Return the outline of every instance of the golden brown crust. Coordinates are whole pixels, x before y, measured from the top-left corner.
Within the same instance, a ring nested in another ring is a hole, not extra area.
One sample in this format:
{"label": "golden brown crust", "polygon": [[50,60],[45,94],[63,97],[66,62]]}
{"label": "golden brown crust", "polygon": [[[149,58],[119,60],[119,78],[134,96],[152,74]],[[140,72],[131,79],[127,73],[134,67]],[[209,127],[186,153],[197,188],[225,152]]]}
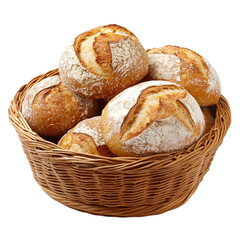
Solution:
{"label": "golden brown crust", "polygon": [[153,48],[146,51],[150,54],[158,53],[159,54],[167,54],[174,55],[180,58],[181,59],[181,63],[180,67],[181,71],[180,74],[182,82],[182,85],[185,89],[190,84],[192,83],[187,80],[194,78],[199,79],[207,88],[207,82],[209,74],[209,71],[207,66],[205,62],[199,54],[189,49],[181,47],[168,45],[167,46],[160,48]]}
{"label": "golden brown crust", "polygon": [[82,59],[81,56],[81,46],[83,41],[88,40],[86,39],[96,33],[95,32],[94,29],[80,34],[75,38],[74,45],[73,45],[76,55],[83,67],[89,70],[90,71],[91,71]]}
{"label": "golden brown crust", "polygon": [[59,141],[59,145],[65,149],[70,150],[75,152],[92,154],[95,155],[99,155],[96,144],[95,143],[93,139],[89,135],[81,133],[76,134],[71,131],[70,131]]}
{"label": "golden brown crust", "polygon": [[101,120],[101,128],[103,136],[108,147],[115,155],[123,157],[128,156],[146,156],[162,152],[167,152],[184,148],[190,145],[201,136],[204,126],[204,119],[200,107],[192,96],[182,87],[170,82],[162,81],[148,81],[136,85],[130,88],[126,89],[111,100],[102,111]]}
{"label": "golden brown crust", "polygon": [[102,33],[97,37],[96,37],[93,43],[93,48],[96,54],[96,61],[101,68],[104,73],[107,74],[108,77],[110,77],[113,71],[112,60],[112,55],[109,43],[121,41],[120,40],[125,37],[123,35],[111,34]]}
{"label": "golden brown crust", "polygon": [[83,96],[97,99],[106,98],[118,93],[124,89],[137,83],[147,74],[148,66],[148,57],[146,52],[134,34],[122,27],[115,25],[108,25],[95,28],[79,35],[75,39],[74,43],[69,45],[64,51],[60,59],[59,70],[61,76],[65,84],[73,91]]}
{"label": "golden brown crust", "polygon": [[110,28],[114,31],[112,32],[115,33],[120,30],[121,31],[128,35],[129,36],[136,41],[138,41],[137,37],[130,31],[126,28],[115,24],[110,24],[108,25],[102,26],[102,28]]}
{"label": "golden brown crust", "polygon": [[207,66],[201,55],[200,55],[194,51],[187,48],[169,45],[166,46],[161,48],[155,48],[147,50],[148,53],[157,53],[161,54],[162,53],[166,54],[175,55],[179,57],[181,59],[182,63],[181,67],[183,72],[182,73],[183,77],[188,77],[186,76],[190,74],[187,71],[187,75],[183,74],[185,73],[185,69],[189,69],[189,70],[194,72],[194,74],[198,75],[198,76],[207,80],[209,75],[209,71]]}
{"label": "golden brown crust", "polygon": [[[87,119],[86,119],[78,124],[72,129],[67,132],[60,140],[58,144],[62,147],[66,149],[80,153],[84,153],[96,155],[106,156],[111,157],[115,156],[108,148],[104,142],[103,138],[101,134],[100,125],[101,118],[100,117],[95,117]],[[101,145],[99,142],[99,137],[100,139]]]}
{"label": "golden brown crust", "polygon": [[101,145],[103,146],[99,146],[97,147],[98,155],[109,157],[116,157],[109,149],[107,146],[108,145]]}
{"label": "golden brown crust", "polygon": [[[206,106],[215,104],[218,100],[221,94],[220,91],[220,85],[218,77],[214,72],[215,76],[211,76],[210,69],[208,68],[211,66],[207,64],[205,59],[200,55],[194,51],[186,48],[175,46],[168,45],[160,48],[155,48],[147,50],[149,55],[154,54],[165,54],[177,56],[180,60],[180,70],[179,74],[180,80],[176,79],[166,79],[181,85],[196,99],[201,106]],[[150,71],[149,74],[145,77],[145,81],[154,79]],[[211,86],[212,88],[215,84],[214,89],[209,89]],[[211,77],[216,79],[210,79]],[[156,78],[156,74],[154,77]]]}
{"label": "golden brown crust", "polygon": [[111,30],[112,33],[115,34],[119,31],[120,31],[124,33],[133,39],[133,40],[138,41],[137,37],[130,31],[127,29],[123,27],[118,25],[113,24],[111,25],[100,26],[87,31],[80,34],[75,38],[74,47],[75,50],[78,54],[80,51],[82,41],[86,40],[88,37],[96,34],[103,31],[104,29],[108,29]]}
{"label": "golden brown crust", "polygon": [[[122,27],[117,25],[108,25],[106,26],[98,27],[78,35],[75,39],[74,46],[75,51],[78,58],[82,65],[91,72],[97,75],[99,75],[94,71],[94,67],[92,67],[86,64],[81,57],[81,46],[82,42],[86,40],[90,37],[96,35],[96,36],[93,43],[93,49],[95,52],[96,57],[96,61],[106,75],[105,78],[110,78],[113,71],[112,66],[112,55],[109,43],[114,42],[118,42],[118,41],[127,36],[121,35],[115,33],[120,30],[121,31],[128,35],[127,37],[129,37],[133,40],[137,42],[138,41],[134,34],[125,28]],[[107,33],[103,32],[105,28],[112,30],[112,32],[111,33]]]}
{"label": "golden brown crust", "polygon": [[51,138],[58,138],[65,134],[69,129],[73,127],[81,120],[89,116],[90,117],[96,115],[98,112],[98,103],[90,99],[86,99],[81,97],[77,97],[73,92],[66,88],[66,87],[61,81],[59,84],[51,87],[45,88],[39,91],[34,97],[32,103],[27,103],[30,105],[28,106],[29,112],[25,117],[33,131],[37,132],[41,136]]}
{"label": "golden brown crust", "polygon": [[[195,134],[196,127],[189,111],[186,106],[179,101],[179,99],[184,99],[187,94],[186,90],[179,86],[173,85],[165,85],[159,86],[149,87],[143,90],[138,98],[137,102],[134,107],[130,110],[121,126],[121,130],[120,135],[121,141],[126,141],[140,134],[146,129],[154,122],[160,120],[165,119],[173,115],[181,122],[185,125],[185,127]],[[144,111],[145,117],[141,117],[145,120],[142,120],[138,123],[136,128],[133,128],[133,125],[136,124],[136,118],[143,112],[143,108],[147,108]],[[153,103],[153,98],[157,99]]]}
{"label": "golden brown crust", "polygon": [[68,90],[66,88],[61,82],[58,86],[54,86],[43,90],[38,93],[35,97],[32,104],[31,109],[32,116],[29,120],[29,123],[33,131],[36,131],[39,135],[49,137],[59,137],[63,135],[66,131],[74,126],[81,119],[81,115],[79,111],[79,104],[74,94]]}

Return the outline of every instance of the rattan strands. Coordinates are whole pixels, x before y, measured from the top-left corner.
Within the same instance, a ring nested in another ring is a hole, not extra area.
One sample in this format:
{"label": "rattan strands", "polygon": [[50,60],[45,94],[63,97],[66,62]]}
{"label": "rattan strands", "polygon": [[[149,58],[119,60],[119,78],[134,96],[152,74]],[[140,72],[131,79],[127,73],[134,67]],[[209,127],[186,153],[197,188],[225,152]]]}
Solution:
{"label": "rattan strands", "polygon": [[213,128],[187,149],[140,158],[134,157],[117,157],[113,158],[84,154],[77,153],[62,149],[54,143],[44,139],[31,130],[21,113],[22,103],[28,89],[36,83],[49,76],[58,75],[57,69],[36,77],[27,84],[20,88],[11,103],[9,110],[9,117],[10,121],[15,128],[21,141],[25,153],[29,161],[35,180],[48,195],[59,202],[69,207],[86,212],[99,215],[128,217],[133,216],[143,216],[157,214],[179,207],[187,201],[197,188],[203,177],[208,170],[218,147],[220,146],[231,122],[231,115],[229,106],[227,100],[222,96],[216,106],[216,116]]}

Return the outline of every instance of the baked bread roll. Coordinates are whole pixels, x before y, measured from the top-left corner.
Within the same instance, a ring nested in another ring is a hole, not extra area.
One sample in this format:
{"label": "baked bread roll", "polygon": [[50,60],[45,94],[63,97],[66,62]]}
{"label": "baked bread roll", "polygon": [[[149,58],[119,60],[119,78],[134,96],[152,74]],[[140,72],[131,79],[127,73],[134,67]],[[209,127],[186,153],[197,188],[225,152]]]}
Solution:
{"label": "baked bread roll", "polygon": [[102,136],[100,125],[101,118],[102,117],[99,116],[87,119],[86,119],[77,124],[74,128],[70,130],[60,139],[59,144],[62,147],[66,149],[80,153],[84,153],[97,155],[108,156],[110,157],[115,156],[110,151],[106,145]]}
{"label": "baked bread roll", "polygon": [[201,110],[195,99],[181,86],[167,81],[148,81],[136,85],[124,90],[110,101],[103,110],[101,120],[101,127],[103,136],[108,147],[116,156],[144,156],[186,148],[200,137],[204,128],[204,118]]}
{"label": "baked bread roll", "polygon": [[61,81],[60,76],[55,76],[51,77],[48,77],[37,83],[28,91],[23,102],[22,109],[22,113],[24,117],[32,129],[34,131],[40,135],[40,136],[52,138],[58,138],[65,134],[69,129],[73,127],[80,121],[86,118],[94,116],[98,114],[98,102],[95,100],[86,98],[75,94],[64,85]]}
{"label": "baked bread roll", "polygon": [[205,122],[205,126],[203,134],[204,134],[210,131],[214,124],[215,120],[215,118],[213,112],[210,108],[211,107],[201,107],[201,111],[202,110]]}
{"label": "baked bread roll", "polygon": [[221,91],[219,78],[215,70],[209,62],[201,56],[195,52],[189,49],[175,46],[166,46],[159,48],[154,48],[147,51],[149,58],[149,71],[148,75],[145,79],[159,79],[168,80],[176,83],[182,86],[196,99],[200,106],[207,106],[216,104],[219,99],[221,95]]}
{"label": "baked bread roll", "polygon": [[78,35],[74,40],[63,52],[60,58],[59,68],[59,72],[65,84],[73,91],[83,96],[93,98],[106,98],[115,94],[132,85],[137,83],[147,74],[148,68],[148,57],[146,52],[134,34],[128,30],[120,26],[114,25],[108,25],[95,28],[91,30]]}

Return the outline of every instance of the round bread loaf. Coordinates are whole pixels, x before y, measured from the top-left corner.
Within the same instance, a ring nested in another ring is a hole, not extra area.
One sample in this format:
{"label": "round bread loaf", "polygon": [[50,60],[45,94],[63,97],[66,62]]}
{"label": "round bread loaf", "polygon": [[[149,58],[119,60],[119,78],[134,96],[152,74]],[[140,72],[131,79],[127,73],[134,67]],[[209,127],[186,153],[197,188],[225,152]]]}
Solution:
{"label": "round bread loaf", "polygon": [[203,113],[205,122],[205,126],[203,134],[204,134],[210,131],[214,124],[215,118],[213,112],[210,108],[211,107],[201,107],[201,109]]}
{"label": "round bread loaf", "polygon": [[87,119],[86,119],[80,122],[72,129],[67,132],[60,140],[58,144],[62,147],[66,149],[80,153],[84,153],[111,157],[115,155],[114,154],[110,152],[110,151],[106,145],[101,133],[100,124],[101,118],[102,117],[99,116]]}
{"label": "round bread loaf", "polygon": [[37,83],[28,91],[23,102],[22,109],[22,113],[32,130],[39,134],[40,136],[52,138],[58,138],[65,134],[69,129],[73,127],[80,121],[88,117],[94,116],[98,114],[98,102],[95,100],[82,97],[74,93],[65,86],[62,82],[59,76],[55,76],[51,77],[48,77]]}
{"label": "round bread loaf", "polygon": [[149,58],[149,70],[148,74],[145,78],[150,80],[155,79],[168,80],[176,83],[182,86],[196,99],[200,106],[207,106],[216,104],[219,99],[221,95],[221,91],[219,78],[215,70],[209,62],[201,56],[195,52],[189,49],[175,46],[167,46],[159,48],[154,48],[147,51]]}
{"label": "round bread loaf", "polygon": [[134,34],[128,30],[120,26],[114,25],[108,25],[95,28],[89,31],[83,33],[76,37],[72,43],[64,50],[60,58],[59,69],[60,75],[69,89],[83,96],[93,98],[106,98],[115,94],[132,85],[137,83],[147,74],[148,68],[148,57],[146,52]]}
{"label": "round bread loaf", "polygon": [[200,137],[204,128],[204,118],[201,110],[195,99],[181,86],[167,81],[148,81],[136,85],[124,90],[110,101],[103,110],[101,120],[101,127],[103,136],[108,147],[116,156],[144,156],[186,148]]}

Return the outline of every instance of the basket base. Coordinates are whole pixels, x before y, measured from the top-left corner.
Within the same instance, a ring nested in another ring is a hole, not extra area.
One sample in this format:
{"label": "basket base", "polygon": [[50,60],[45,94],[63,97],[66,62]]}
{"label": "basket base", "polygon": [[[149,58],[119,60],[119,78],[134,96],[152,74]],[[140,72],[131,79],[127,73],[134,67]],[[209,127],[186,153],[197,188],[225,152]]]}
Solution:
{"label": "basket base", "polygon": [[79,211],[84,212],[90,213],[90,214],[106,216],[119,217],[140,217],[154,215],[161,214],[167,211],[172,210],[179,207],[187,202],[192,195],[196,190],[197,189],[200,182],[191,190],[191,192],[187,195],[183,196],[170,203],[169,202],[158,204],[150,205],[146,205],[135,207],[110,207],[94,205],[90,205],[77,201],[69,200],[65,198],[60,198],[58,194],[56,194],[47,188],[41,187],[45,193],[46,193],[53,199],[61,203],[66,206]]}

